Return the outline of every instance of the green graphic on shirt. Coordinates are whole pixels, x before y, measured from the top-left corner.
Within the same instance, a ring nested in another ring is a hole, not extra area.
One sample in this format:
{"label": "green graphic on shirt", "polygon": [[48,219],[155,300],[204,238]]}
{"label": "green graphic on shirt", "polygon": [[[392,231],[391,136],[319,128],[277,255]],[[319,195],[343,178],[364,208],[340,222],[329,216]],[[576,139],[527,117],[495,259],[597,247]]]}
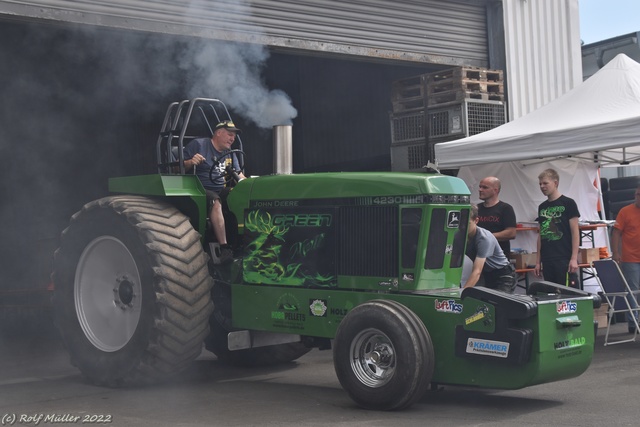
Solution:
{"label": "green graphic on shirt", "polygon": [[540,217],[544,218],[540,225],[540,235],[542,240],[556,241],[562,239],[564,233],[557,227],[561,222],[561,217],[565,210],[565,206],[550,206],[552,207],[545,208],[540,211]]}

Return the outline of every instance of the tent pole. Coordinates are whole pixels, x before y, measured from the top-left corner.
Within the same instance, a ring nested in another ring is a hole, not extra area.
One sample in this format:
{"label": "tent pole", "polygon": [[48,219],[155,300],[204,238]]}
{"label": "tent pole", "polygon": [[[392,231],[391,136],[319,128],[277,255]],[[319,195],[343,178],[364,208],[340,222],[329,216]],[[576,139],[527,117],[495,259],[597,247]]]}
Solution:
{"label": "tent pole", "polygon": [[[597,180],[596,180],[598,192],[599,202],[601,209],[603,220],[607,221],[607,213],[606,211],[602,193],[600,173],[600,165],[597,171]],[[605,234],[605,241],[607,246],[607,250],[611,255],[611,247],[609,235],[609,229],[608,225],[604,228]]]}

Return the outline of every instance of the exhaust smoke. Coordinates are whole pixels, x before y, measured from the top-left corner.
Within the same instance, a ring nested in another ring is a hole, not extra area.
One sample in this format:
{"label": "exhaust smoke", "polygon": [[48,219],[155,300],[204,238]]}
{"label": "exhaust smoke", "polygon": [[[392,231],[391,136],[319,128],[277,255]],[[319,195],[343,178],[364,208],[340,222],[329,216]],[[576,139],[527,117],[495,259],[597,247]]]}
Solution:
{"label": "exhaust smoke", "polygon": [[[220,99],[231,109],[261,128],[269,128],[276,125],[290,124],[297,115],[297,111],[288,95],[280,90],[269,90],[261,75],[270,54],[266,46],[258,44],[242,43],[208,39],[193,39],[179,63],[188,72],[190,84],[188,98],[201,97],[214,97]],[[189,16],[202,17],[204,12],[212,10],[233,10],[233,13],[224,13],[223,20],[212,21],[213,30],[223,29],[228,34],[238,33],[243,35],[249,32],[253,40],[263,40],[264,30],[251,21],[251,3],[244,0],[238,0],[233,2],[217,0],[213,1],[199,1],[192,2],[187,12]]]}

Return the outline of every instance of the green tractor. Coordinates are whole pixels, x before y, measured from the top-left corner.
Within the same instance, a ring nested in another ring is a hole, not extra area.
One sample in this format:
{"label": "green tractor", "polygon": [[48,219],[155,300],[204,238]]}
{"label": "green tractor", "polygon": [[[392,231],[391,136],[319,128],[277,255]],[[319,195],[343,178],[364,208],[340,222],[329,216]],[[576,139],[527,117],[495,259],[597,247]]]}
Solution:
{"label": "green tractor", "polygon": [[[170,104],[157,142],[158,174],[110,179],[109,186],[112,196],[90,202],[71,218],[55,256],[56,321],[73,363],[94,384],[118,386],[154,381],[183,371],[201,352],[203,344],[223,362],[244,365],[267,365],[295,360],[313,348],[332,349],[336,375],[351,398],[363,408],[390,410],[409,407],[431,387],[448,384],[503,389],[514,389],[578,376],[588,368],[592,358],[595,336],[593,309],[600,304],[599,296],[547,282],[530,283],[526,295],[504,293],[481,287],[460,290],[471,196],[463,180],[434,173],[334,173],[290,174],[250,177],[236,183],[230,170],[226,218],[228,240],[235,250],[232,264],[217,264],[217,245],[208,229],[204,188],[196,176],[184,172],[182,149],[200,127],[210,133],[212,124],[229,117],[225,105],[214,99],[196,99]],[[243,157],[241,147],[234,154]]]}

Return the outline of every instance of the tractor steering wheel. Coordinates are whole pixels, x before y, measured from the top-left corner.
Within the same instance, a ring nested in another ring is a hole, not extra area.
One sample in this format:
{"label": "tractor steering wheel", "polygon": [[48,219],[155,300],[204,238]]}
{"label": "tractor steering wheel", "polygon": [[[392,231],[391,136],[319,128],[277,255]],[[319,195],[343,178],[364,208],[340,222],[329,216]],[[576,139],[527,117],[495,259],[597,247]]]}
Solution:
{"label": "tractor steering wheel", "polygon": [[[225,186],[233,186],[239,182],[240,178],[237,171],[233,168],[233,163],[225,168],[225,172],[223,176],[225,182]],[[235,153],[241,153],[244,161],[244,152],[239,149],[233,149],[226,152],[216,159],[215,157],[213,160],[213,164],[209,171],[209,177],[211,182],[215,182],[215,178],[213,176],[214,168],[215,170],[226,156],[231,156]]]}

